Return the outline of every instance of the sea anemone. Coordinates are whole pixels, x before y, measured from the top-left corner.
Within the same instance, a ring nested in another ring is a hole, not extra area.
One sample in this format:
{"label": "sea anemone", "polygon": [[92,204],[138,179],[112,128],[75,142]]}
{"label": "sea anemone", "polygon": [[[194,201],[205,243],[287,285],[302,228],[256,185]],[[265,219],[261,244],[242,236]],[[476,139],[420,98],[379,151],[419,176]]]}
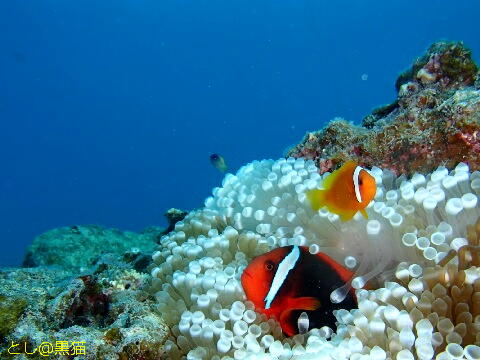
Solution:
{"label": "sea anemone", "polygon": [[[305,190],[321,187],[323,179],[312,160],[288,159],[256,161],[241,168],[236,175],[226,175],[220,188],[215,188],[202,209],[192,212],[175,225],[174,231],[162,237],[158,250],[153,254],[152,289],[158,301],[158,308],[171,328],[171,337],[164,346],[167,358],[207,359],[233,358],[300,359],[315,359],[322,355],[326,358],[425,359],[434,356],[480,358],[480,334],[480,305],[479,216],[480,172],[470,172],[466,164],[460,163],[452,172],[442,166],[429,175],[415,174],[409,179],[378,168],[370,169],[377,182],[377,195],[367,209],[368,221],[358,214],[350,221],[344,222],[324,209],[314,213],[305,197]],[[277,322],[256,312],[251,302],[247,301],[239,280],[241,273],[251,259],[274,248],[291,244],[308,246],[312,253],[322,251],[355,270],[352,282],[331,293],[332,302],[340,302],[351,286],[357,289],[358,310],[336,310],[337,328],[312,329],[306,334],[285,338]]]}

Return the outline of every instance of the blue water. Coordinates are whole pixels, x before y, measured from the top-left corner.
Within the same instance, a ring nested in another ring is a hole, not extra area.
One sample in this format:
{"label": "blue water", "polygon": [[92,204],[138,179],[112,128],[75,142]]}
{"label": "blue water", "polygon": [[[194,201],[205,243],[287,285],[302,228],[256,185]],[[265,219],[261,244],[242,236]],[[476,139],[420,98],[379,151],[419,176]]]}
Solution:
{"label": "blue water", "polygon": [[307,130],[320,129],[331,117],[340,116],[357,123],[376,106],[387,103],[395,98],[394,83],[399,72],[404,69],[434,41],[439,39],[462,40],[473,50],[477,62],[480,55],[480,28],[476,25],[480,8],[479,0],[422,2],[418,1],[223,0],[132,0],[32,1],[0,1],[0,166],[0,266],[20,264],[26,246],[41,232],[63,225],[96,223],[128,230],[139,230],[149,225],[164,225],[163,212],[170,207],[189,209],[201,206],[213,187],[220,183],[222,176],[209,162],[210,152],[222,153],[232,170],[254,159],[281,157],[286,147],[299,141]]}

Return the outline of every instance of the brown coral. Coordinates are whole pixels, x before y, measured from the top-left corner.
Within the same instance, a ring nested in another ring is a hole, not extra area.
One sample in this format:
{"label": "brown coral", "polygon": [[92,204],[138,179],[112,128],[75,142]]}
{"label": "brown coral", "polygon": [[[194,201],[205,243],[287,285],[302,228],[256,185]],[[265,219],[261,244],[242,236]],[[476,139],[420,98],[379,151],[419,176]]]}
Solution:
{"label": "brown coral", "polygon": [[440,42],[431,46],[427,54],[417,60],[408,71],[401,75],[397,81],[398,97],[393,103],[374,110],[371,115],[364,118],[362,126],[356,126],[343,120],[335,119],[320,131],[308,133],[301,143],[291,149],[286,156],[301,157],[314,160],[322,173],[333,170],[346,160],[352,159],[363,165],[370,167],[374,165],[389,168],[397,174],[429,173],[440,163],[448,167],[453,167],[459,162],[467,162],[472,170],[478,170],[480,166],[480,91],[473,86],[479,70],[472,60],[470,51],[464,47],[462,43],[448,43]]}

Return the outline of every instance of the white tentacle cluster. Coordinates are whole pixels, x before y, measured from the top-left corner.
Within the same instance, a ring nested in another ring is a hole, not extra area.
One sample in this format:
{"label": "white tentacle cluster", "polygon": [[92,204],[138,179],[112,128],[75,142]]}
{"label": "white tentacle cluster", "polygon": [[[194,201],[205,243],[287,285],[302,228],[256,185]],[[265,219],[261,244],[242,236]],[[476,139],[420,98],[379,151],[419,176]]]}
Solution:
{"label": "white tentacle cluster", "polygon": [[[323,209],[313,212],[305,195],[306,190],[322,187],[323,178],[312,161],[290,159],[256,161],[241,168],[236,175],[228,174],[220,187],[213,190],[213,196],[207,199],[203,209],[192,212],[161,240],[158,250],[153,254],[152,287],[158,301],[158,308],[171,328],[172,335],[165,347],[166,358],[209,359],[318,359],[427,359],[437,354],[442,358],[480,359],[480,331],[480,297],[480,268],[473,266],[463,269],[467,255],[460,257],[471,246],[467,226],[475,223],[479,217],[480,172],[470,172],[467,165],[461,163],[452,171],[442,167],[428,175],[416,174],[409,179],[378,168],[369,170],[377,181],[377,195],[367,209],[368,221],[358,214],[350,221],[342,222],[338,216]],[[354,281],[332,294],[332,300],[341,301],[343,293],[351,286],[357,289],[359,308],[351,311],[341,310],[336,312],[338,329],[314,329],[287,339],[276,322],[254,311],[253,305],[247,301],[240,283],[240,275],[251,259],[274,248],[287,245],[307,245],[312,253],[325,252],[355,271]],[[361,289],[372,278],[380,287],[376,290]]]}

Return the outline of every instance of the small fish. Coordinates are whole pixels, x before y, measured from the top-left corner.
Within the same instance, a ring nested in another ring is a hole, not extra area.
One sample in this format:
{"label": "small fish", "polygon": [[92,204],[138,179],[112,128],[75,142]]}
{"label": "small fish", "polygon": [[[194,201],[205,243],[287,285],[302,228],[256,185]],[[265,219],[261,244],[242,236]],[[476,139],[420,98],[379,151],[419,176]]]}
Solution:
{"label": "small fish", "polygon": [[315,189],[308,191],[306,195],[310,203],[313,210],[317,211],[323,207],[326,206],[330,212],[339,215],[342,221],[349,221],[359,210],[365,218],[369,218],[365,209],[375,196],[376,192],[376,182],[374,177],[361,167],[354,161],[348,161],[343,166],[327,176],[323,183],[324,190]]}
{"label": "small fish", "polygon": [[241,275],[241,283],[248,299],[254,303],[256,310],[278,320],[284,333],[289,336],[305,332],[312,328],[319,328],[323,326],[328,326],[334,329],[336,320],[331,311],[338,309],[351,309],[357,307],[357,302],[353,289],[349,289],[345,299],[340,304],[332,303],[330,299],[331,292],[349,282],[353,274],[324,253],[311,254],[306,246],[287,246],[275,249],[254,259],[246,268]]}
{"label": "small fish", "polygon": [[226,172],[228,169],[225,160],[221,155],[215,153],[211,155],[210,156],[210,160],[213,166],[222,172]]}

